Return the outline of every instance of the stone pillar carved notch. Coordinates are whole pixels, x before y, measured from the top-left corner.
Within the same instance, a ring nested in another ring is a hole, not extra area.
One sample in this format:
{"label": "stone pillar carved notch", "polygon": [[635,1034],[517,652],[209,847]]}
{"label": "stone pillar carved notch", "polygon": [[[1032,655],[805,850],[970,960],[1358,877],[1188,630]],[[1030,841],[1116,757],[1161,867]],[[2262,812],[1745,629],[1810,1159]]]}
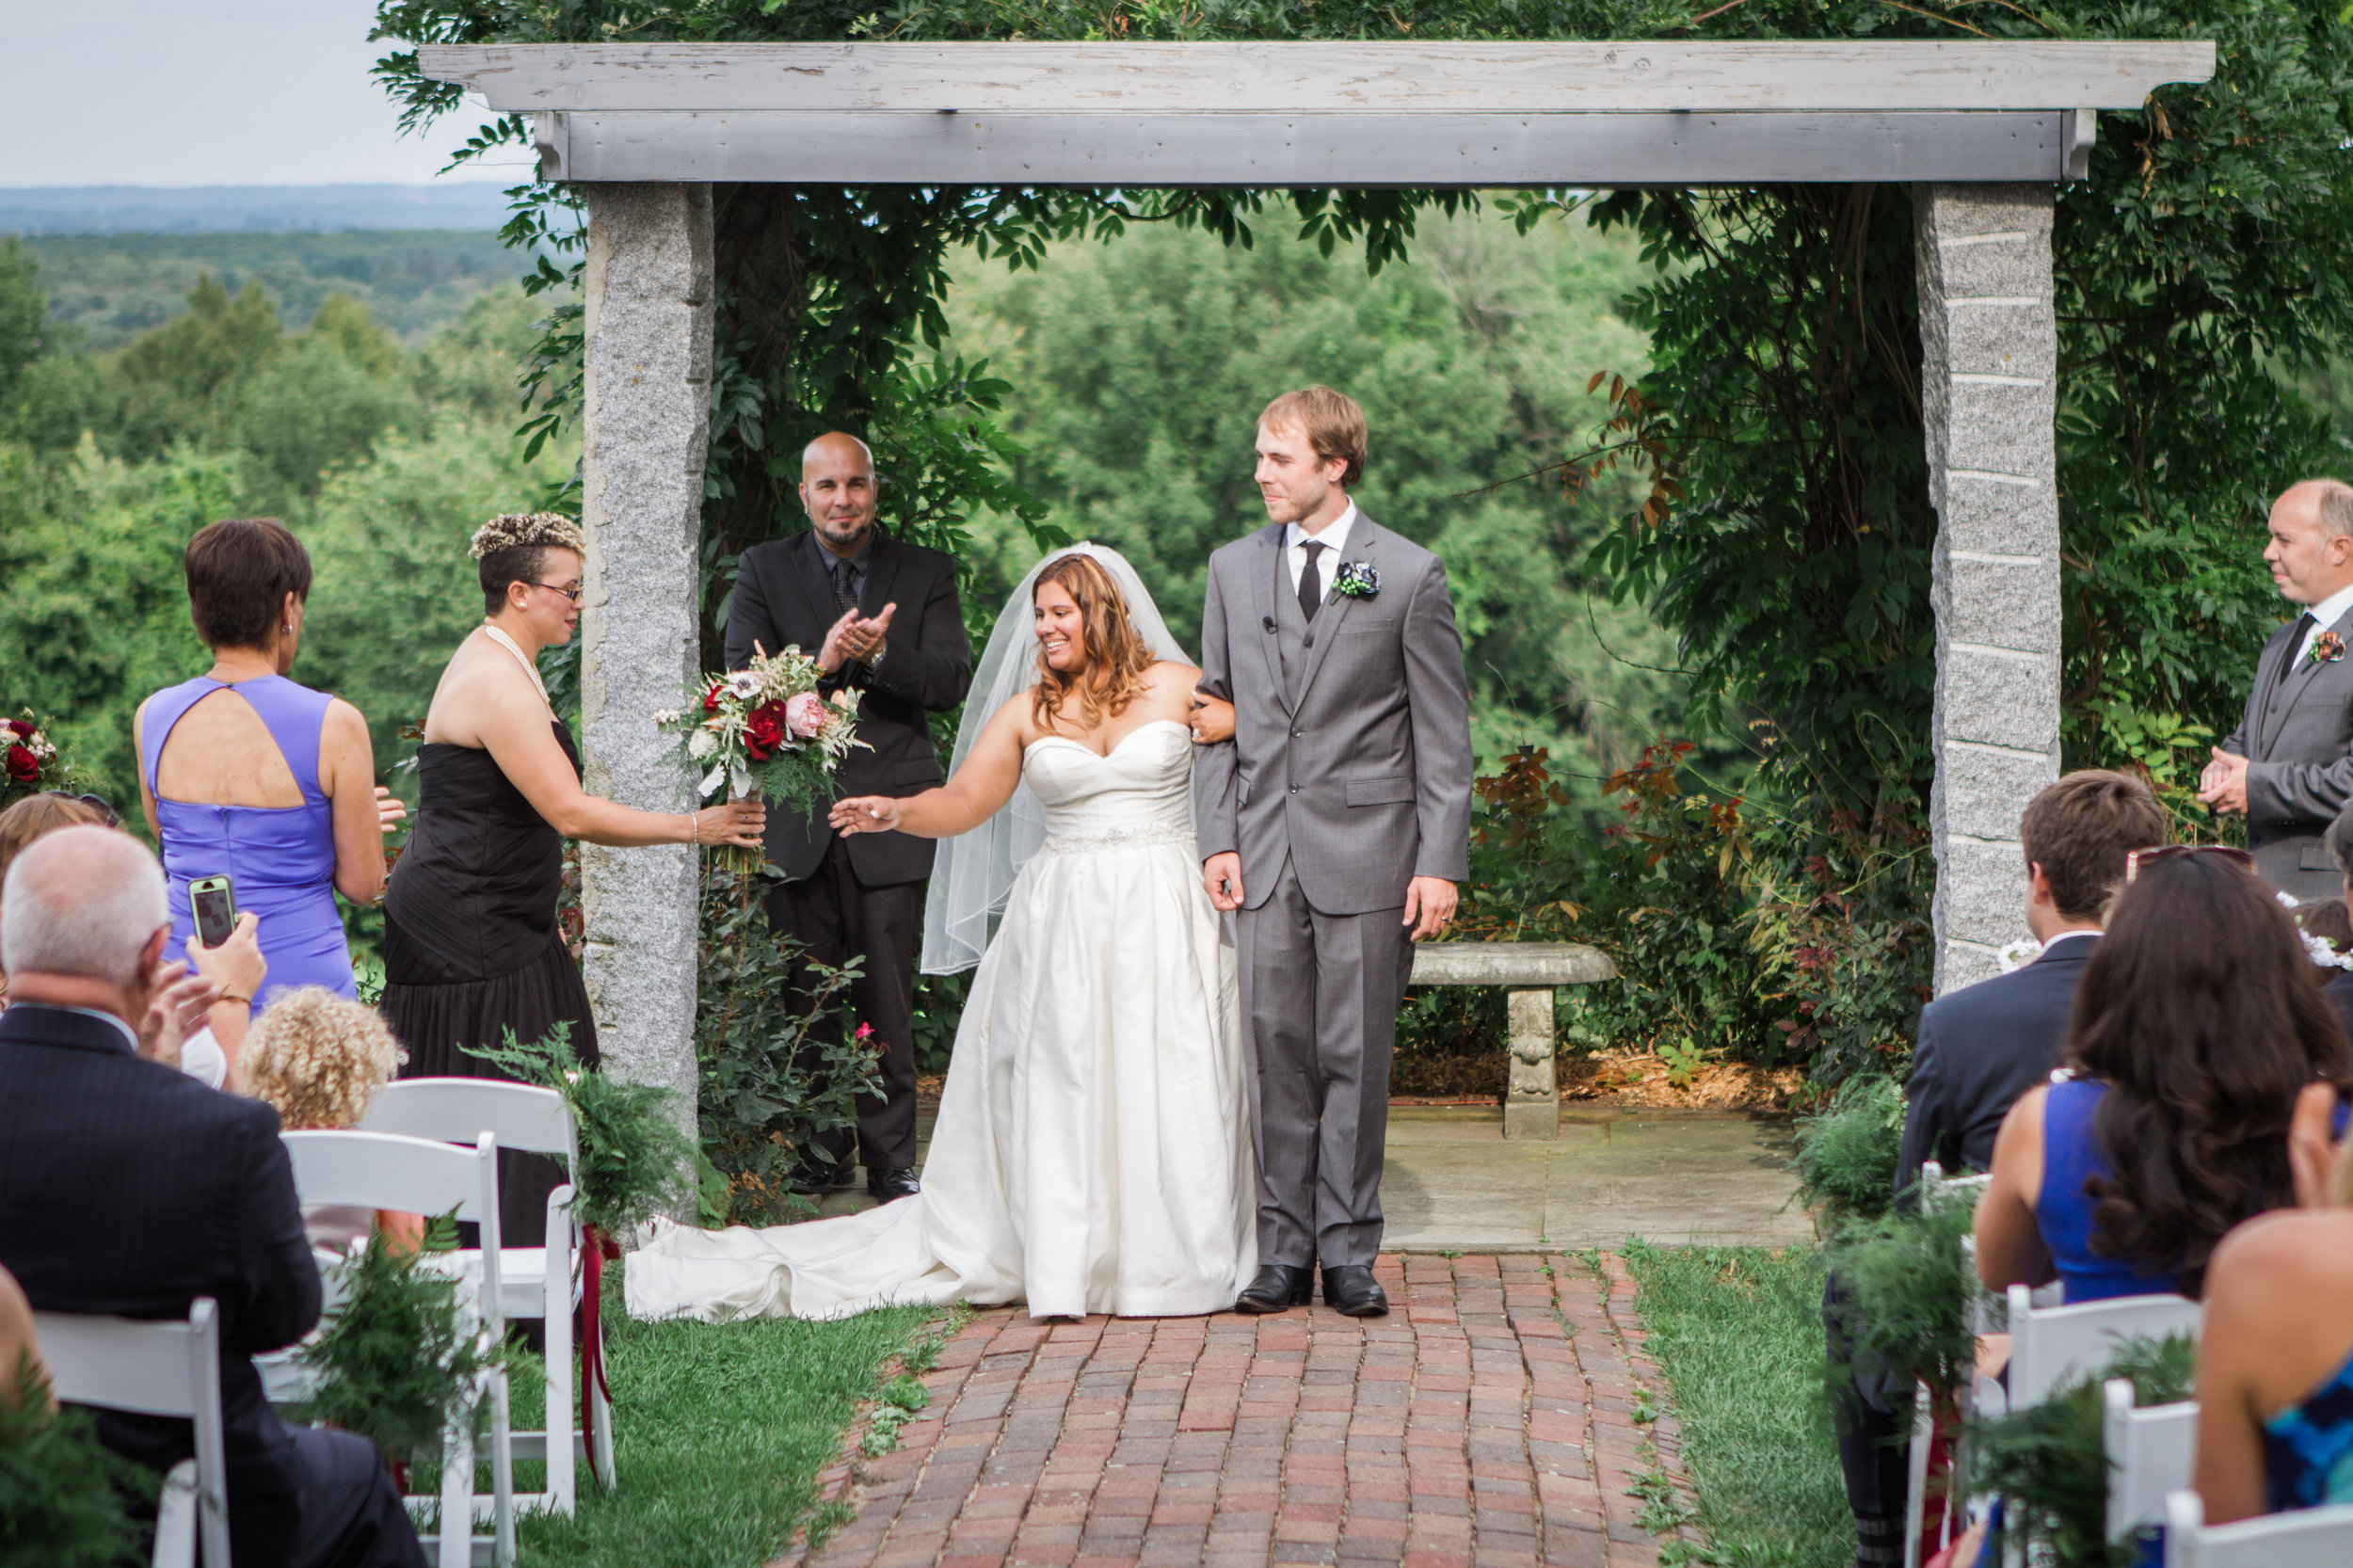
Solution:
{"label": "stone pillar carved notch", "polygon": [[[583,419],[584,528],[587,542],[582,622],[582,724],[586,787],[638,809],[676,812],[693,806],[652,713],[675,706],[698,664],[698,542],[709,415],[712,315],[712,202],[706,184],[605,184],[586,185],[589,217],[585,282],[585,379]],[[697,1085],[693,1030],[696,1001],[698,851],[683,843],[625,849],[583,845],[584,969],[606,1064],[619,1075],[677,1089],[684,1120],[693,1127]]]}
{"label": "stone pillar carved notch", "polygon": [[1996,973],[1999,947],[2025,935],[2023,852],[2016,834],[2024,805],[2059,771],[2060,590],[2055,433],[2056,332],[2052,306],[2051,239],[2055,187],[2042,184],[1927,184],[1913,188],[1929,487],[1939,522],[1933,554],[1932,597],[1936,632],[1931,825],[1937,868],[1935,989],[1940,994]]}

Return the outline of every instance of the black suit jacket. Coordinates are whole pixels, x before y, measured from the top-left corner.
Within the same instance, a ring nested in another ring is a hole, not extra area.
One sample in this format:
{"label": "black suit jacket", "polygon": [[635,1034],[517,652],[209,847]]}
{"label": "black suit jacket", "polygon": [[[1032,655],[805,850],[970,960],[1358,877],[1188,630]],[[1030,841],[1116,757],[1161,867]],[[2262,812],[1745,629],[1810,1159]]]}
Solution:
{"label": "black suit jacket", "polygon": [[2072,936],[2030,965],[1968,986],[1929,1003],[1921,1016],[1911,1076],[1906,1086],[1907,1110],[1897,1184],[1898,1194],[1914,1182],[1924,1160],[1937,1160],[1949,1176],[1990,1169],[1996,1134],[2010,1107],[2055,1068],[2066,1039],[2076,988],[2097,937]]}
{"label": "black suit jacket", "polygon": [[2332,972],[2323,985],[2324,995],[2335,1010],[2349,1039],[2353,1037],[2353,972],[2340,969]]}
{"label": "black suit jacket", "polygon": [[[99,1017],[62,1009],[20,1004],[0,1015],[0,1264],[15,1275],[36,1310],[117,1315],[136,1320],[184,1319],[195,1297],[216,1299],[222,1331],[221,1381],[232,1500],[239,1506],[293,1495],[296,1480],[291,1439],[266,1403],[250,1355],[294,1343],[319,1320],[322,1295],[276,1112],[263,1102],[217,1092],[177,1071],[138,1058],[121,1032]],[[189,1422],[101,1413],[100,1437],[129,1458],[161,1469],[193,1453]]]}
{"label": "black suit jacket", "polygon": [[[930,734],[928,715],[963,702],[972,679],[972,659],[955,588],[955,561],[945,552],[891,539],[877,527],[859,600],[860,611],[871,617],[890,602],[898,605],[879,667],[846,664],[827,684],[861,690],[857,737],[872,749],[852,749],[837,775],[843,795],[906,796],[941,784],[945,773]],[[727,667],[744,668],[753,656],[755,640],[771,654],[791,644],[814,655],[838,618],[822,545],[809,530],[785,539],[754,546],[741,555],[725,643]],[[931,873],[934,841],[894,833],[853,835],[847,850],[860,882],[878,887],[922,880]],[[833,835],[824,807],[806,814],[779,809],[771,802],[766,837],[767,857],[791,880],[808,876],[822,861]]]}

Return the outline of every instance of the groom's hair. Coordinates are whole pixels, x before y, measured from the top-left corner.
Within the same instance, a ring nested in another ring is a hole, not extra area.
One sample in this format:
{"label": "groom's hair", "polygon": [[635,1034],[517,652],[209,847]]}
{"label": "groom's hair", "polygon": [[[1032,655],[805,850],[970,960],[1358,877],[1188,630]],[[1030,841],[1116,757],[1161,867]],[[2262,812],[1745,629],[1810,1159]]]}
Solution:
{"label": "groom's hair", "polygon": [[1367,423],[1361,408],[1351,397],[1320,384],[1281,394],[1268,404],[1257,421],[1262,427],[1296,429],[1303,432],[1319,459],[1343,458],[1348,466],[1339,483],[1342,488],[1353,488],[1362,477],[1368,443]]}

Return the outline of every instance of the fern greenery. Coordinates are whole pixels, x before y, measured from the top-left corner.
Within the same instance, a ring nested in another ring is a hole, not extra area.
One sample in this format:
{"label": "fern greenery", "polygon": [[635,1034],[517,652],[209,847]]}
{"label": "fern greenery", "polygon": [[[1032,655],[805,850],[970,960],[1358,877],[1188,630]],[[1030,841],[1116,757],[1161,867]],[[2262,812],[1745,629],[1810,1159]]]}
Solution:
{"label": "fern greenery", "polygon": [[1900,1087],[1891,1076],[1875,1075],[1848,1080],[1822,1112],[1800,1118],[1796,1127],[1798,1151],[1795,1161],[1803,1203],[1825,1210],[1825,1229],[1833,1233],[1850,1221],[1876,1219],[1890,1210],[1898,1164],[1904,1109]]}
{"label": "fern greenery", "polygon": [[397,1464],[440,1452],[440,1438],[472,1379],[501,1363],[504,1349],[461,1313],[457,1279],[421,1265],[420,1255],[389,1243],[379,1231],[328,1271],[343,1287],[346,1302],[320,1337],[303,1350],[300,1359],[322,1376],[318,1394],[306,1403],[306,1416],[371,1438]]}
{"label": "fern greenery", "polygon": [[48,1384],[31,1354],[21,1353],[10,1386],[0,1392],[0,1564],[11,1568],[104,1568],[135,1560],[135,1527],[125,1508],[127,1498],[142,1498],[152,1505],[158,1489],[155,1475],[104,1448],[93,1434],[88,1415],[76,1409],[52,1410]]}

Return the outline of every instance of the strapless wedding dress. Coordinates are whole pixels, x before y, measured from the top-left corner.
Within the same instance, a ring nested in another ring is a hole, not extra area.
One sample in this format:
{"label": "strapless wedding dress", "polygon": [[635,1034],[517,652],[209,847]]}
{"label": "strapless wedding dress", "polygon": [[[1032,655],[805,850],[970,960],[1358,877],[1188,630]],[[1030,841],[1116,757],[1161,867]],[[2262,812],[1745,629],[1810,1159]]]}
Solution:
{"label": "strapless wedding dress", "polygon": [[968,992],[918,1196],[851,1215],[763,1229],[700,1230],[666,1225],[627,1262],[626,1304],[636,1318],[836,1317],[885,1304],[1026,1301],[1032,1316],[1199,1314],[1226,1309],[1256,1270],[1254,1176],[1232,948],[1202,886],[1188,796],[1193,745],[1181,723],[1149,721],[1103,756],[1070,739],[1048,736],[1027,748],[1023,776],[1047,813],[1046,843],[1020,872]]}

